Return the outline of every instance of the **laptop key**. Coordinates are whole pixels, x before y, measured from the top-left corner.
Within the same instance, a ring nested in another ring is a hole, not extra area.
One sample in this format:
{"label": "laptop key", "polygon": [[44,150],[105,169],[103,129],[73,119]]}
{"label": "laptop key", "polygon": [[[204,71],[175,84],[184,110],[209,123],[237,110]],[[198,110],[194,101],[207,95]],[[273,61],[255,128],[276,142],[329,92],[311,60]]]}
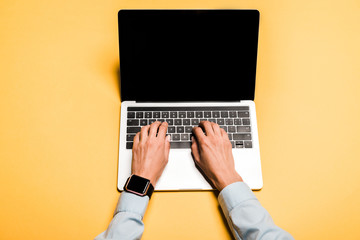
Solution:
{"label": "laptop key", "polygon": [[222,119],[217,119],[217,124],[220,125],[225,125],[224,120],[225,119],[220,118]]}
{"label": "laptop key", "polygon": [[243,141],[235,141],[235,148],[243,148],[244,146],[244,145]]}
{"label": "laptop key", "polygon": [[234,125],[242,125],[241,119],[240,118],[236,118],[235,120],[234,118]]}
{"label": "laptop key", "polygon": [[180,127],[176,127],[176,132],[179,133],[184,133],[185,131],[184,126],[178,126]]}
{"label": "laptop key", "polygon": [[225,119],[226,126],[227,125],[233,125],[233,119],[229,118],[227,119]]}
{"label": "laptop key", "polygon": [[244,141],[245,147],[246,148],[252,148],[252,142],[250,141]]}
{"label": "laptop key", "polygon": [[187,112],[187,118],[194,118],[195,115],[194,112]]}
{"label": "laptop key", "polygon": [[126,142],[126,149],[132,149],[133,145],[133,142]]}
{"label": "laptop key", "polygon": [[242,118],[243,125],[250,125],[250,119],[248,118],[244,118],[243,120]]}
{"label": "laptop key", "polygon": [[127,127],[127,133],[136,133],[141,131],[141,127]]}
{"label": "laptop key", "polygon": [[242,117],[242,118],[246,117],[247,119],[249,116],[249,112],[247,111],[239,111],[238,113],[238,117]]}
{"label": "laptop key", "polygon": [[212,112],[212,117],[215,118],[219,118],[220,116],[220,112],[216,111]]}
{"label": "laptop key", "polygon": [[188,134],[181,134],[181,141],[189,141],[190,139],[190,135]]}
{"label": "laptop key", "polygon": [[170,112],[170,118],[177,118],[178,115],[177,112]]}
{"label": "laptop key", "polygon": [[127,114],[127,118],[135,118],[135,112],[128,112]]}
{"label": "laptop key", "polygon": [[148,125],[148,120],[146,119],[141,119],[140,122],[140,126],[144,126]]}
{"label": "laptop key", "polygon": [[237,132],[251,132],[251,127],[249,126],[237,126]]}
{"label": "laptop key", "polygon": [[222,126],[224,125],[221,126],[219,127],[225,130],[225,132],[228,132],[227,126]]}
{"label": "laptop key", "polygon": [[136,118],[143,118],[144,117],[143,112],[136,112]]}
{"label": "laptop key", "polygon": [[126,140],[129,141],[133,141],[133,140],[135,136],[135,134],[127,134]]}
{"label": "laptop key", "polygon": [[175,127],[173,126],[169,126],[167,130],[168,133],[175,133]]}
{"label": "laptop key", "polygon": [[152,118],[152,112],[145,112],[145,118]]}
{"label": "laptop key", "polygon": [[199,111],[195,113],[195,117],[198,118],[203,118],[203,112],[199,112]]}
{"label": "laptop key", "polygon": [[177,125],[182,125],[182,119],[175,119],[174,124]]}
{"label": "laptop key", "polygon": [[196,126],[198,126],[200,122],[200,120],[198,119],[191,119],[191,125]]}
{"label": "laptop key", "polygon": [[169,112],[162,112],[162,118],[169,118]]}
{"label": "laptop key", "polygon": [[172,134],[172,140],[175,141],[179,141],[180,139],[180,134]]}
{"label": "laptop key", "polygon": [[233,133],[236,132],[236,127],[234,126],[228,126],[228,131],[229,133]]}
{"label": "laptop key", "polygon": [[153,112],[153,118],[160,118],[160,112]]}
{"label": "laptop key", "polygon": [[221,117],[223,118],[227,118],[229,116],[228,113],[229,112],[221,112]]}
{"label": "laptop key", "polygon": [[179,112],[179,118],[186,118],[186,112]]}
{"label": "laptop key", "polygon": [[190,126],[186,126],[185,129],[185,133],[192,133],[192,127]]}
{"label": "laptop key", "polygon": [[207,118],[211,118],[211,112],[204,111],[206,112],[204,112],[204,117]]}
{"label": "laptop key", "polygon": [[190,119],[183,119],[183,125],[190,125]]}
{"label": "laptop key", "polygon": [[129,120],[127,120],[127,126],[139,126],[139,120],[131,119]]}
{"label": "laptop key", "polygon": [[231,111],[230,110],[229,115],[231,118],[236,118],[237,117],[237,113],[235,111]]}
{"label": "laptop key", "polygon": [[251,140],[251,134],[242,134],[234,133],[233,135],[233,139],[236,140]]}

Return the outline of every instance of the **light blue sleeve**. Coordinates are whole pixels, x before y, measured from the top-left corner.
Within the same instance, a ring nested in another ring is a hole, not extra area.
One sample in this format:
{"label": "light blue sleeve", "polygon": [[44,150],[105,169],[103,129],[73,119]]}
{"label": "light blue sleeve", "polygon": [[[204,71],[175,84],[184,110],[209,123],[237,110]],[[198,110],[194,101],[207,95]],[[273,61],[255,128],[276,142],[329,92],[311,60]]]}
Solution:
{"label": "light blue sleeve", "polygon": [[260,239],[283,240],[294,239],[289,233],[275,225],[269,213],[262,206],[246,183],[242,182],[236,182],[225,187],[220,193],[218,197],[219,202],[232,232],[236,239],[242,239],[246,240],[255,239]]}
{"label": "light blue sleeve", "polygon": [[141,197],[134,194],[123,191],[120,196],[117,206],[114,213],[114,217],[108,227],[108,229],[96,237],[95,240],[102,240],[117,239],[126,240],[141,239],[144,229],[144,224],[142,220],[148,204],[149,200],[148,196]]}

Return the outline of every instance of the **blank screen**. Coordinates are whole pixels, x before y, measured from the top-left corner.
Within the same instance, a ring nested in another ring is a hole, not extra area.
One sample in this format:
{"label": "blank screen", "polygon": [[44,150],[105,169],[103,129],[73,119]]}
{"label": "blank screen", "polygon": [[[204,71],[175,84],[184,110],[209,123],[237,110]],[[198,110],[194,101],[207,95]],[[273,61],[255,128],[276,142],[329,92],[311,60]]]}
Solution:
{"label": "blank screen", "polygon": [[219,101],[254,100],[258,37],[259,15],[258,10],[121,10],[118,15],[119,25],[120,70],[121,84],[121,100],[152,101]]}

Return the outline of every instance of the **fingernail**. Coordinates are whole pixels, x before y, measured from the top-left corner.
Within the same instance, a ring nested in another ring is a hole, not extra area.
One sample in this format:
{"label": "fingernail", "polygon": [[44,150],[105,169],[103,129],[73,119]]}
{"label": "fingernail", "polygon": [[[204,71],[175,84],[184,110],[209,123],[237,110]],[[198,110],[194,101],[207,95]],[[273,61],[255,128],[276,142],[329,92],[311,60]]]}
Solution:
{"label": "fingernail", "polygon": [[167,135],[166,138],[167,141],[170,142],[170,135]]}

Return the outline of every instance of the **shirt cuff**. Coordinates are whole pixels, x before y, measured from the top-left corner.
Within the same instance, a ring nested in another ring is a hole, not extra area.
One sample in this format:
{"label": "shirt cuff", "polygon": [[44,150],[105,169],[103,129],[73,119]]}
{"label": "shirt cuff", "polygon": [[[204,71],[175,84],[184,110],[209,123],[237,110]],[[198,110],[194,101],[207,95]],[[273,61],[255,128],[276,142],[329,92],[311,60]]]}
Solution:
{"label": "shirt cuff", "polygon": [[140,215],[142,219],[143,218],[149,201],[149,197],[147,196],[139,196],[135,194],[124,191],[121,194],[116,208],[114,214],[115,215],[119,212],[129,212],[134,213]]}
{"label": "shirt cuff", "polygon": [[243,202],[252,199],[257,200],[256,196],[254,194],[247,184],[243,182],[235,182],[225,187],[220,193],[218,197],[218,200],[225,214],[228,215],[231,211],[234,208]]}

